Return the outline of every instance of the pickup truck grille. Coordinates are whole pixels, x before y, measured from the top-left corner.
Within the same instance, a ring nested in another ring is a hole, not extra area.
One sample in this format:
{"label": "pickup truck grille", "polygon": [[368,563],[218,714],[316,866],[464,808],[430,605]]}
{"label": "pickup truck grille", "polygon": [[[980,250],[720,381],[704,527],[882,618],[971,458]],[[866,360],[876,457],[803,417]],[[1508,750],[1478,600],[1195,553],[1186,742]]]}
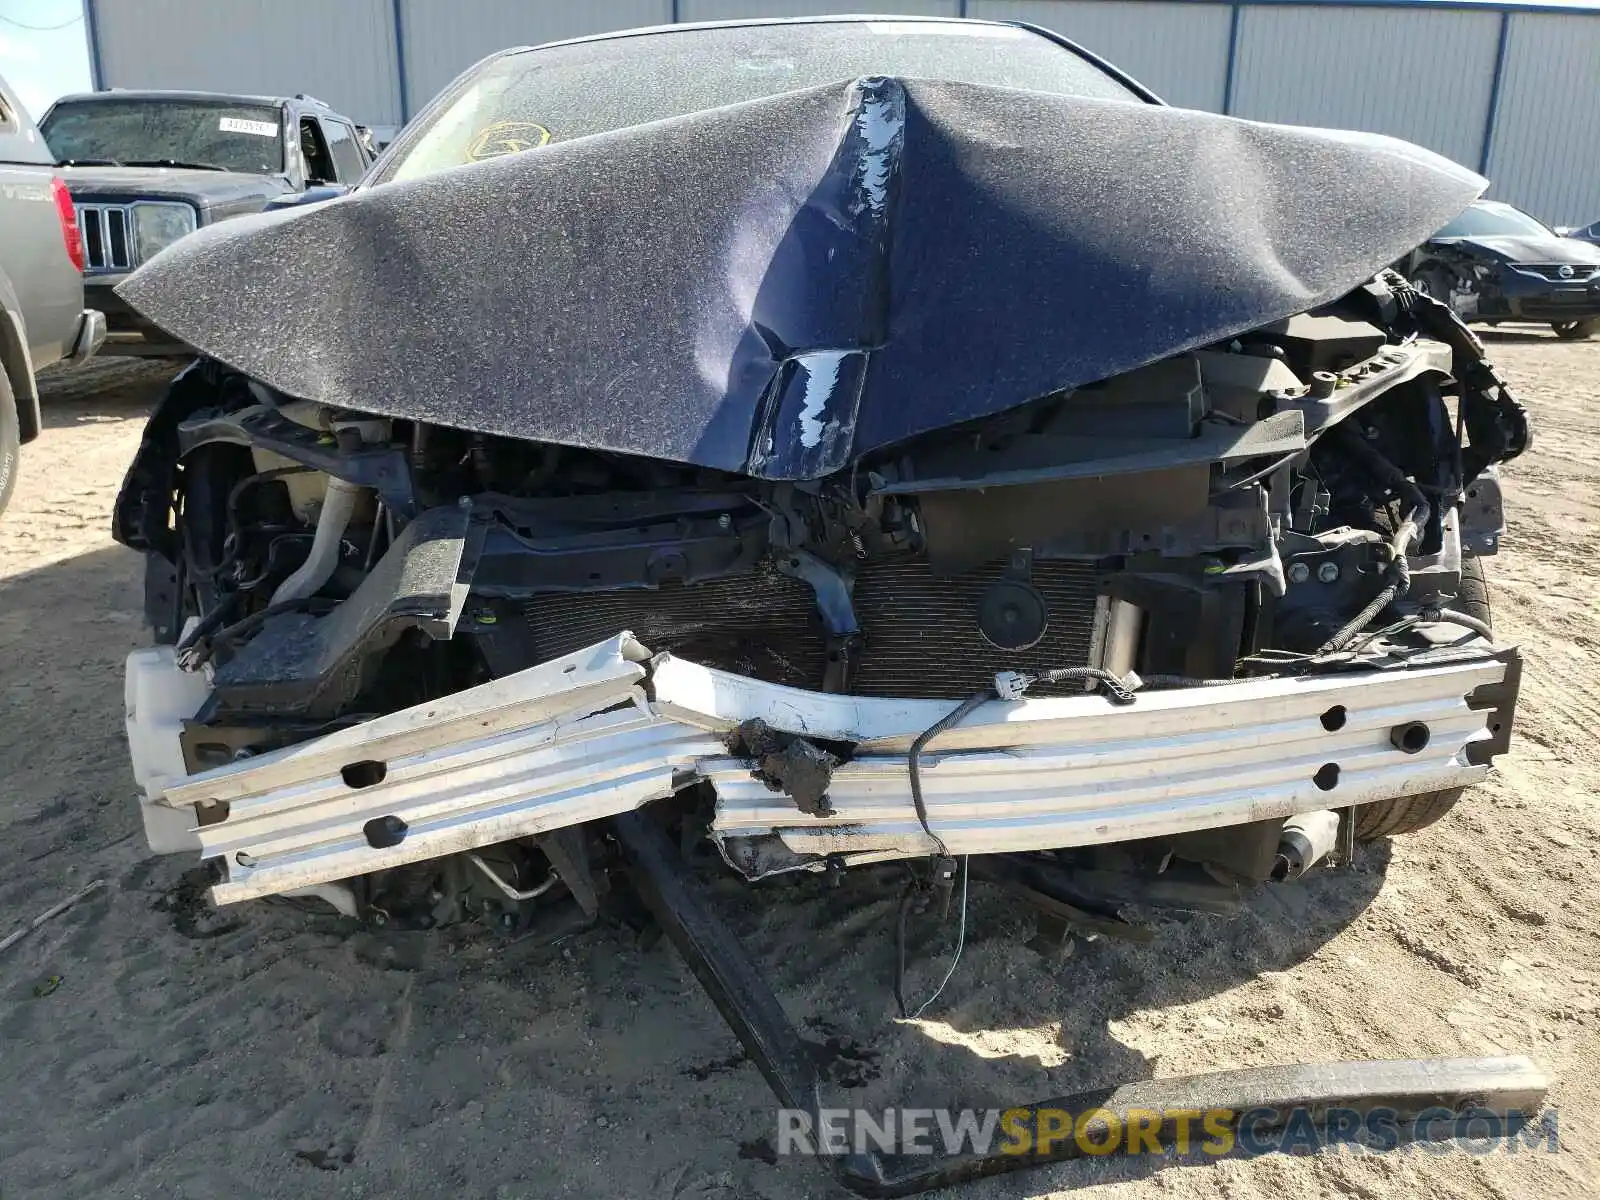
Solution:
{"label": "pickup truck grille", "polygon": [[127,272],[133,268],[132,225],[129,206],[110,204],[78,204],[76,209],[84,246],[86,275]]}

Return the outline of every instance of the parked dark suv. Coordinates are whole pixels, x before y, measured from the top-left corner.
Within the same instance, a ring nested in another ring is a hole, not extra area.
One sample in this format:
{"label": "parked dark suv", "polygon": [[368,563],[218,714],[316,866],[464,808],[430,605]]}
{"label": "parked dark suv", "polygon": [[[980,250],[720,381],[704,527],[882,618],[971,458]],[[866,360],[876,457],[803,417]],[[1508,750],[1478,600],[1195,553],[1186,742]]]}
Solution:
{"label": "parked dark suv", "polygon": [[86,282],[91,304],[107,314],[110,330],[104,352],[128,355],[182,354],[186,349],[141,320],[113,293],[115,285],[161,249],[203,225],[262,210],[274,199],[318,187],[345,188],[358,181],[373,158],[355,123],[311,97],[273,98],[209,93],[119,90],[63,97],[46,113],[39,126],[76,204],[87,257]]}
{"label": "parked dark suv", "polygon": [[26,111],[0,78],[0,510],[4,509],[14,485],[20,460],[20,445],[37,437],[42,426],[35,372],[57,361],[78,361],[93,355],[104,335],[105,323],[99,312],[85,311],[82,249],[71,200],[53,168],[53,160]]}

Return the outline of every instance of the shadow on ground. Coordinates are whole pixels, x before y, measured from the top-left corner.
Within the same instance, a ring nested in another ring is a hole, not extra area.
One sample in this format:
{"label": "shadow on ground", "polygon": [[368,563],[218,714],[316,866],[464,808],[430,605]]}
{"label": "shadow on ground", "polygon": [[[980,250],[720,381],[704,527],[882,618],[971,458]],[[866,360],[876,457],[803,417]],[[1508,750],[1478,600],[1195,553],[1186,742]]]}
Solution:
{"label": "shadow on ground", "polygon": [[[725,914],[779,990],[803,1034],[846,1032],[857,1058],[875,1065],[832,1088],[832,1103],[842,1106],[970,1106],[1002,1108],[1177,1072],[1149,1059],[1113,1032],[1118,1023],[1160,1009],[1181,1024],[1183,1007],[1309,959],[1366,910],[1382,887],[1390,860],[1387,843],[1364,847],[1355,870],[1320,873],[1293,884],[1263,886],[1236,915],[1146,914],[1156,933],[1149,944],[1103,938],[1075,941],[1061,960],[1034,950],[1035,917],[1007,894],[973,883],[966,948],[946,992],[928,1009],[928,1028],[892,1022],[893,932],[901,881],[891,872],[873,879],[860,872],[836,889],[815,878],[781,882],[755,907],[749,891],[730,879],[709,881]],[[1067,1187],[1147,1176],[1173,1163],[1161,1157],[1080,1162],[1048,1169],[1035,1186]],[[954,917],[943,932],[922,941],[910,991],[913,1006],[930,993],[949,963]],[[1023,1054],[997,1054],[991,1047],[1008,1042],[1028,1048]],[[1242,1026],[1262,1016],[1244,1005],[1237,1017]],[[820,987],[801,982],[807,971],[821,971]],[[1017,1181],[984,1194],[1017,1194]],[[940,1025],[970,1042],[956,1045]],[[1044,1059],[1066,1060],[1047,1071]]]}
{"label": "shadow on ground", "polygon": [[44,427],[48,429],[112,418],[139,417],[157,402],[184,363],[167,359],[105,358],[95,359],[76,367],[53,367],[39,375],[40,398]]}
{"label": "shadow on ground", "polygon": [[1562,342],[1548,326],[1509,328],[1489,328],[1474,325],[1472,331],[1487,345],[1501,344],[1552,343]]}
{"label": "shadow on ground", "polygon": [[[121,732],[121,659],[146,639],[139,613],[140,559],[113,547],[0,581],[0,758],[7,780],[0,815],[0,909],[28,916],[90,877],[106,878],[106,891],[12,951],[0,986],[0,1037],[15,1076],[43,1082],[0,1133],[9,1182],[55,1186],[71,1162],[70,1194],[215,1194],[225,1187],[265,1195],[494,1193],[556,1177],[576,1194],[818,1195],[819,1178],[805,1162],[766,1163],[777,1103],[672,950],[607,922],[554,946],[504,940],[476,929],[419,934],[383,933],[269,904],[244,904],[211,921],[183,862],[145,852]],[[1167,1073],[1115,1034],[1116,1023],[1158,1009],[1181,1023],[1183,1006],[1305,960],[1367,908],[1385,879],[1387,848],[1369,848],[1359,869],[1263,889],[1239,915],[1159,918],[1152,943],[1080,942],[1063,962],[1029,950],[1035,919],[1004,894],[973,884],[965,952],[945,992],[921,1024],[893,1020],[894,928],[902,877],[894,871],[855,875],[836,888],[810,878],[747,888],[720,870],[701,873],[717,903],[818,1053],[836,1105],[994,1108]],[[1072,1163],[978,1186],[974,1198],[1149,1176],[1172,1161],[1148,1158]],[[925,997],[945,971],[953,922],[918,945],[908,990]],[[573,1152],[572,1129],[604,1124],[603,1153]],[[730,1180],[723,1191],[661,1191],[666,1178]],[[62,980],[41,1000],[38,980]]]}

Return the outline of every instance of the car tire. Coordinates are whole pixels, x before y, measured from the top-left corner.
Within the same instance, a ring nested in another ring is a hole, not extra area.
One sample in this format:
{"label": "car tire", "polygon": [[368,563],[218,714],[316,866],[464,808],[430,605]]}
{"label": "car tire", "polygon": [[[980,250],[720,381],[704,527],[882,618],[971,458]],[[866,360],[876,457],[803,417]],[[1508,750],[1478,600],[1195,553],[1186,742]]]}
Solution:
{"label": "car tire", "polygon": [[1415,289],[1451,307],[1451,278],[1449,272],[1437,264],[1430,264],[1420,268],[1411,276],[1410,281]]}
{"label": "car tire", "polygon": [[10,383],[4,371],[0,369],[0,513],[3,513],[11,497],[20,467],[20,427],[18,413]]}
{"label": "car tire", "polygon": [[[1465,789],[1455,788],[1358,806],[1356,813],[1356,838],[1361,841],[1369,841],[1418,831],[1436,822],[1448,812],[1462,796]],[[1486,577],[1481,559],[1475,556],[1463,556],[1460,589],[1453,608],[1466,615],[1490,624],[1491,614]]]}
{"label": "car tire", "polygon": [[1585,340],[1600,330],[1600,319],[1592,318],[1584,320],[1563,322],[1552,322],[1551,326],[1557,337],[1563,340]]}

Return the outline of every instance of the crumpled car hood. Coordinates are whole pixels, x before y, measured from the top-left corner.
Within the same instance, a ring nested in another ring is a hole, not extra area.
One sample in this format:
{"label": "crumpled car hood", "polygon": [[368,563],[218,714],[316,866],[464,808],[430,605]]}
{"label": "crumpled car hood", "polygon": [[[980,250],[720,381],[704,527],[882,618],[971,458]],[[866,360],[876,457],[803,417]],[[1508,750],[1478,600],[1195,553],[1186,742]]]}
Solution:
{"label": "crumpled car hood", "polygon": [[818,87],[607,133],[367,190],[324,205],[234,220],[200,231],[157,256],[118,290],[138,311],[184,342],[294,397],[480,432],[637,454],[778,479],[817,479],[887,445],[1218,340],[1336,298],[1425,239],[1483,190],[1482,178],[1422,148],[1377,136],[1258,124],[1188,110],[933,81],[878,78]]}

